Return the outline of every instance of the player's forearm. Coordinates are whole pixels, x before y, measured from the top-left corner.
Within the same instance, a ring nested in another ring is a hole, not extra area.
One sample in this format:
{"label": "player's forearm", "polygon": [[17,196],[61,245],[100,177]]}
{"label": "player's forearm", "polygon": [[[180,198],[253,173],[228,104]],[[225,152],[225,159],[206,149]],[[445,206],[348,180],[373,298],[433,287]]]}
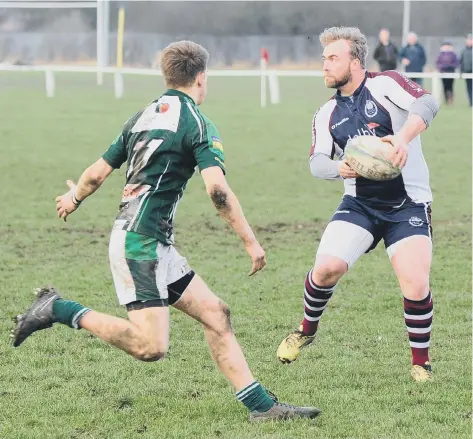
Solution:
{"label": "player's forearm", "polygon": [[255,236],[244,215],[240,204],[237,198],[229,187],[213,186],[208,192],[211,199],[215,207],[221,216],[232,228],[242,240],[246,246],[252,243],[256,240]]}
{"label": "player's forearm", "polygon": [[104,181],[106,177],[100,174],[95,171],[93,165],[84,171],[79,180],[75,189],[75,196],[78,201],[82,201],[86,198],[91,195],[101,186]]}
{"label": "player's forearm", "polygon": [[418,135],[424,131],[427,127],[424,121],[419,115],[415,114],[411,114],[403,126],[400,130],[396,135],[400,137],[404,140],[407,145]]}

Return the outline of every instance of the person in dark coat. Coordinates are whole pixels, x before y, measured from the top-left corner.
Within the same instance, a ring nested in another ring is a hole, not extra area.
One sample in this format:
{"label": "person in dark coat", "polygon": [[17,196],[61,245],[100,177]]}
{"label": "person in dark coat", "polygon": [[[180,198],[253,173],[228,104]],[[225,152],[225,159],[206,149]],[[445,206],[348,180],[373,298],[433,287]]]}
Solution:
{"label": "person in dark coat", "polygon": [[382,28],[379,33],[379,44],[375,49],[373,57],[377,61],[379,65],[379,69],[381,72],[389,70],[396,70],[397,65],[398,51],[397,47],[390,41],[390,33],[388,29]]}

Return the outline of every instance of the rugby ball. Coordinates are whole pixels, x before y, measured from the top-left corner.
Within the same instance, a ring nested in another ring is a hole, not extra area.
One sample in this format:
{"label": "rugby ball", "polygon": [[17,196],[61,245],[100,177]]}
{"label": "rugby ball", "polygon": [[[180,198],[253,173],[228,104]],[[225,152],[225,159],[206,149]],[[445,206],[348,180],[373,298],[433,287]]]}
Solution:
{"label": "rugby ball", "polygon": [[369,180],[382,181],[391,180],[399,176],[401,172],[401,168],[395,167],[387,157],[390,151],[393,146],[388,142],[383,142],[379,137],[368,135],[353,137],[347,143],[344,151],[345,159],[349,166],[361,176]]}

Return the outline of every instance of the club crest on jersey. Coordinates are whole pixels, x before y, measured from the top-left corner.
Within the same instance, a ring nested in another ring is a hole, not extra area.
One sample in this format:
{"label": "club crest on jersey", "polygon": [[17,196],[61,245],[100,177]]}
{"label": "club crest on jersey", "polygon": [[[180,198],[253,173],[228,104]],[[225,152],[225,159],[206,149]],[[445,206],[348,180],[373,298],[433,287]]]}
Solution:
{"label": "club crest on jersey", "polygon": [[160,113],[165,113],[169,110],[170,106],[168,103],[161,103],[157,105],[157,112]]}
{"label": "club crest on jersey", "polygon": [[367,99],[365,106],[365,113],[367,117],[371,118],[377,115],[378,110],[377,106],[374,101],[368,100]]}

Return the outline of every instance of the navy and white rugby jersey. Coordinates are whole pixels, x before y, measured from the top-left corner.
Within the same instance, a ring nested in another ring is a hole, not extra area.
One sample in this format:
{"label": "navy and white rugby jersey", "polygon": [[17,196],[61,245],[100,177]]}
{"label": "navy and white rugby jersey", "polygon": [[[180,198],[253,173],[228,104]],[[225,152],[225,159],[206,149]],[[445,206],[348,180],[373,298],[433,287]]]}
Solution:
{"label": "navy and white rugby jersey", "polygon": [[[428,93],[416,83],[396,71],[386,71],[379,73],[367,73],[363,82],[353,95],[344,97],[338,92],[315,113],[312,124],[312,145],[310,153],[310,161],[317,154],[324,154],[333,159],[336,154],[343,159],[343,151],[349,139],[361,135],[370,135],[381,137],[394,134],[399,131],[408,118],[410,107],[416,99]],[[345,194],[353,196],[373,206],[398,206],[407,201],[413,201],[417,203],[427,203],[432,201],[432,195],[429,183],[429,171],[422,153],[420,135],[409,143],[408,158],[400,176],[393,180],[379,182],[361,178],[344,180]]]}

